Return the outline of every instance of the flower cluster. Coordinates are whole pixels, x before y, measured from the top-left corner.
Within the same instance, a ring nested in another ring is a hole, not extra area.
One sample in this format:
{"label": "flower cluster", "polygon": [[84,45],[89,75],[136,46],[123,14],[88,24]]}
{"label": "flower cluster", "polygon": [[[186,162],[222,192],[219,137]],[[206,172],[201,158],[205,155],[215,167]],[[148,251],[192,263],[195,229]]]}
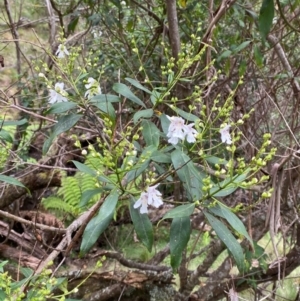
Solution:
{"label": "flower cluster", "polygon": [[85,97],[87,97],[89,99],[96,95],[102,94],[101,93],[101,89],[99,84],[94,78],[90,77],[88,79],[88,84],[85,85],[85,87],[87,90],[85,93]]}
{"label": "flower cluster", "polygon": [[58,47],[57,52],[56,50],[55,56],[56,54],[58,58],[64,58],[64,57],[69,55],[69,53],[65,45],[61,44]]}
{"label": "flower cluster", "polygon": [[162,195],[156,188],[159,184],[156,185],[151,187],[150,185],[145,192],[142,192],[140,198],[135,202],[134,207],[135,209],[141,207],[140,210],[140,212],[141,214],[148,213],[148,205],[151,205],[157,208],[163,204],[162,199]]}
{"label": "flower cluster", "polygon": [[169,137],[168,142],[174,145],[178,144],[179,140],[183,140],[182,141],[186,138],[187,142],[192,143],[196,141],[195,136],[196,138],[197,132],[193,127],[194,125],[194,123],[193,123],[186,125],[184,119],[180,117],[172,117],[166,116],[170,120],[170,124],[168,130],[167,137]]}
{"label": "flower cluster", "polygon": [[63,95],[67,95],[67,93],[64,89],[64,83],[61,83],[59,82],[55,84],[54,90],[52,89],[49,90],[50,94],[49,99],[49,103],[52,104],[60,102],[66,102],[69,100]]}

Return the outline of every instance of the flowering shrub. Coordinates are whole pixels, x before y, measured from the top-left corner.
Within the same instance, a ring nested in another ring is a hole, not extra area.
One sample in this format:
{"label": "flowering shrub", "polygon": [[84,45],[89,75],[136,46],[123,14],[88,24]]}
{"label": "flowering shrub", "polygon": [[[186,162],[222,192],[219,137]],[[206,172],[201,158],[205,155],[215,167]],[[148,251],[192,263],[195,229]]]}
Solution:
{"label": "flowering shrub", "polygon": [[[148,216],[149,208],[158,208],[169,202],[172,206],[163,218],[172,220],[170,231],[171,266],[176,270],[181,262],[181,256],[190,239],[191,227],[190,217],[197,210],[202,212],[217,234],[230,251],[240,271],[245,269],[243,250],[238,240],[233,236],[232,230],[246,238],[253,247],[253,242],[246,229],[234,212],[243,209],[239,208],[229,208],[223,199],[231,194],[239,188],[247,189],[266,180],[266,176],[257,177],[258,172],[273,156],[275,149],[267,150],[271,136],[266,133],[255,157],[248,160],[237,155],[236,150],[241,137],[239,126],[249,117],[251,112],[245,114],[238,120],[234,121],[231,115],[233,104],[234,89],[223,102],[217,98],[209,110],[202,100],[202,90],[196,86],[188,100],[191,104],[186,107],[180,105],[180,100],[171,96],[186,70],[201,57],[202,52],[195,56],[189,52],[180,54],[177,71],[173,72],[175,62],[171,58],[167,65],[162,67],[162,77],[166,77],[166,85],[157,88],[148,78],[146,84],[131,78],[124,78],[128,84],[114,83],[111,93],[103,94],[101,87],[101,70],[97,81],[93,76],[95,71],[77,65],[79,49],[68,49],[63,42],[59,46],[54,59],[58,69],[52,72],[45,67],[36,66],[39,77],[48,88],[49,95],[46,114],[53,116],[56,122],[43,146],[43,154],[50,156],[55,139],[61,134],[83,123],[98,136],[96,145],[91,144],[80,153],[84,156],[97,157],[102,163],[91,166],[81,162],[72,161],[79,171],[91,175],[96,181],[95,187],[83,193],[78,203],[82,210],[87,209],[93,196],[101,194],[102,204],[98,212],[89,222],[84,231],[80,250],[82,255],[88,252],[113,219],[118,204],[128,201],[130,214],[138,239],[151,251],[153,243],[153,227]],[[90,66],[92,59],[88,57],[84,62],[85,66]],[[271,192],[265,191],[262,197],[269,197]],[[76,147],[82,148],[79,140]],[[78,136],[74,135],[74,139],[78,140]],[[67,56],[68,60],[61,60]]]}

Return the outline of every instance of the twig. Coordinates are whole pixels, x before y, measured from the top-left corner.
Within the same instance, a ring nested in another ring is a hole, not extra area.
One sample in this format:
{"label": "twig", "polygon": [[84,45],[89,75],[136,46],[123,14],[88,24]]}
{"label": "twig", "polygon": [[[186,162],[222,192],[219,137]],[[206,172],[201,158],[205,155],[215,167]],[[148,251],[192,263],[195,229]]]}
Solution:
{"label": "twig", "polygon": [[21,74],[21,52],[19,42],[19,37],[18,33],[16,29],[16,25],[13,20],[12,17],[9,4],[7,0],[4,0],[5,7],[9,22],[10,29],[15,42],[16,47],[17,65],[17,70],[18,74]]}
{"label": "twig", "polygon": [[8,219],[16,221],[39,229],[53,232],[62,233],[66,233],[66,229],[57,228],[52,226],[49,226],[42,224],[30,221],[14,215],[9,213],[5,211],[0,210],[0,216],[8,218]]}
{"label": "twig", "polygon": [[169,267],[165,266],[160,266],[153,264],[153,265],[135,262],[135,261],[124,258],[121,253],[113,251],[102,250],[93,256],[93,257],[106,256],[106,257],[115,259],[118,261],[123,265],[130,268],[134,268],[142,270],[146,270],[160,272],[172,270]]}

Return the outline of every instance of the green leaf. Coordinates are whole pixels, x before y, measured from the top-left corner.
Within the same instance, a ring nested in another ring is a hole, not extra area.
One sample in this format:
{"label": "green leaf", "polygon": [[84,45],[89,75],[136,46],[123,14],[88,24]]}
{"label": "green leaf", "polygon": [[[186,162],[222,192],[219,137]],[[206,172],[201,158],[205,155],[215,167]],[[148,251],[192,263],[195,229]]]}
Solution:
{"label": "green leaf", "polygon": [[269,33],[271,29],[274,16],[274,0],[263,0],[262,6],[261,7],[258,21],[258,25],[259,31],[263,41],[265,41],[267,36]]}
{"label": "green leaf", "polygon": [[95,195],[100,194],[103,192],[103,188],[97,188],[95,189],[90,189],[83,192],[81,198],[79,205],[79,207],[83,207],[87,205],[88,203]]}
{"label": "green leaf", "polygon": [[231,177],[226,179],[223,181],[216,184],[210,189],[209,193],[211,196],[218,197],[224,197],[233,193],[239,186],[247,177],[248,173],[248,171],[245,171],[244,173],[240,175],[236,175],[231,178]]}
{"label": "green leaf", "polygon": [[2,122],[4,121],[0,119],[0,127],[1,125],[4,126],[20,126],[28,123],[28,120],[26,118],[19,120],[14,120],[6,121]]}
{"label": "green leaf", "polygon": [[243,273],[244,267],[244,256],[243,251],[239,243],[228,229],[225,224],[221,222],[216,218],[212,215],[205,211],[203,211],[208,221],[220,239],[226,246],[233,256],[240,272]]}
{"label": "green leaf", "polygon": [[196,168],[190,158],[180,150],[176,150],[171,153],[171,158],[172,162],[177,174],[182,182],[189,195],[188,195],[190,200],[197,200],[201,199],[202,195],[202,184],[204,176],[200,170]]}
{"label": "green leaf", "polygon": [[8,184],[11,184],[12,185],[21,187],[27,189],[21,182],[14,178],[10,176],[0,175],[0,181],[2,181]]}
{"label": "green leaf", "polygon": [[191,204],[187,204],[181,205],[173,209],[172,209],[165,214],[162,220],[169,218],[173,218],[188,217],[193,214],[195,208],[195,204],[193,203]]}
{"label": "green leaf", "polygon": [[113,90],[118,93],[135,103],[141,106],[146,108],[145,104],[136,96],[132,93],[128,86],[124,85],[126,84],[119,83],[115,83],[113,86]]}
{"label": "green leaf", "polygon": [[96,102],[92,104],[95,106],[103,112],[107,114],[112,120],[114,120],[116,119],[116,115],[115,110],[113,106],[110,102]]}
{"label": "green leaf", "polygon": [[247,69],[248,65],[248,61],[244,60],[240,61],[238,70],[239,72],[239,77],[243,77]]}
{"label": "green leaf", "polygon": [[27,278],[31,278],[29,277],[33,276],[34,272],[32,269],[28,268],[21,267],[21,269],[20,269],[22,274]]}
{"label": "green leaf", "polygon": [[69,115],[66,115],[59,118],[57,123],[54,125],[52,133],[48,139],[44,142],[43,149],[43,154],[45,155],[48,151],[51,145],[53,140],[60,134],[70,129],[79,121],[82,116],[83,115],[77,114],[73,114]]}
{"label": "green leaf", "polygon": [[77,104],[73,102],[61,102],[59,103],[55,103],[46,111],[46,115],[52,114],[56,114],[65,112],[74,108],[77,107]]}
{"label": "green leaf", "polygon": [[142,133],[145,140],[147,146],[153,145],[157,147],[158,147],[159,143],[160,136],[160,132],[159,130],[153,122],[147,120],[143,120],[142,125],[143,128]]}
{"label": "green leaf", "polygon": [[133,118],[134,124],[136,124],[140,118],[150,118],[152,117],[154,112],[153,109],[146,109],[144,110],[138,111],[134,114]]}
{"label": "green leaf", "polygon": [[175,112],[186,120],[193,122],[197,121],[198,119],[199,121],[199,117],[196,116],[191,113],[188,113],[176,107],[172,106],[170,106],[171,109],[175,111]]}
{"label": "green leaf", "polygon": [[72,161],[78,170],[82,172],[93,176],[97,176],[97,172],[86,165],[74,160],[72,160]]}
{"label": "green leaf", "polygon": [[149,252],[151,252],[153,243],[153,228],[149,218],[147,214],[142,214],[141,215],[139,207],[138,209],[134,209],[133,206],[136,200],[133,198],[129,208],[131,217],[138,239],[145,245]]}
{"label": "green leaf", "polygon": [[255,44],[254,51],[254,58],[256,63],[258,67],[263,67],[264,63],[263,56],[258,46],[256,45]]}
{"label": "green leaf", "polygon": [[74,33],[74,32],[79,20],[79,16],[80,16],[78,12],[76,10],[76,12],[71,14],[70,22],[69,23],[67,29],[68,27],[68,33]]}
{"label": "green leaf", "polygon": [[9,143],[13,143],[13,139],[9,132],[3,129],[0,131],[0,137],[5,141]]}
{"label": "green leaf", "polygon": [[89,102],[92,103],[105,103],[109,102],[112,103],[116,102],[120,102],[121,100],[118,96],[114,95],[106,94],[98,94],[100,95],[93,96],[90,100]]}
{"label": "green leaf", "polygon": [[179,267],[182,259],[182,254],[187,245],[190,238],[191,228],[190,222],[190,218],[188,217],[182,217],[178,218],[174,218],[171,225],[170,234],[170,243],[171,265],[174,271],[175,270]]}
{"label": "green leaf", "polygon": [[206,155],[208,156],[203,157],[203,159],[209,163],[214,164],[212,165],[218,164],[222,164],[224,165],[228,163],[228,161],[223,158],[221,158],[214,156]]}
{"label": "green leaf", "polygon": [[150,160],[146,160],[141,164],[135,165],[134,168],[127,173],[122,181],[122,182],[126,183],[124,184],[126,185],[140,176],[148,167],[150,163]]}
{"label": "green leaf", "polygon": [[231,227],[240,234],[247,238],[253,247],[253,241],[249,235],[244,225],[240,219],[227,207],[221,203],[217,203],[216,206],[207,208],[211,211],[214,215],[219,216],[227,220]]}
{"label": "green leaf", "polygon": [[145,92],[149,94],[153,93],[152,92],[143,86],[137,81],[135,79],[127,78],[129,77],[125,78],[125,80],[126,80],[132,84],[134,86],[139,89],[144,91]]}
{"label": "green leaf", "polygon": [[233,53],[235,54],[239,52],[248,46],[252,41],[246,41],[240,44],[240,45],[233,49]]}
{"label": "green leaf", "polygon": [[59,118],[57,123],[54,125],[52,135],[56,136],[55,137],[64,132],[69,130],[70,129],[81,119],[82,115],[80,114],[69,114],[71,115],[66,115]]}
{"label": "green leaf", "polygon": [[231,56],[232,52],[231,50],[227,50],[223,52],[217,59],[218,62],[222,60],[222,59],[229,58],[227,57]]}
{"label": "green leaf", "polygon": [[99,211],[98,215],[93,218],[88,224],[83,234],[82,242],[80,248],[80,254],[81,256],[87,253],[92,247],[99,237],[105,230],[109,224],[113,216],[118,199],[119,195],[118,191],[115,189],[107,196]]}
{"label": "green leaf", "polygon": [[166,134],[167,136],[169,125],[170,125],[170,121],[165,114],[163,114],[160,116],[161,126],[162,127],[164,134]]}
{"label": "green leaf", "polygon": [[0,273],[3,273],[4,271],[3,267],[7,264],[8,264],[9,261],[8,260],[4,261],[1,260],[0,263]]}
{"label": "green leaf", "polygon": [[7,296],[8,297],[6,293],[4,293],[1,289],[0,291],[0,300],[7,300]]}
{"label": "green leaf", "polygon": [[171,158],[169,153],[164,153],[158,150],[157,150],[153,152],[151,156],[151,160],[152,160],[159,163],[171,163]]}

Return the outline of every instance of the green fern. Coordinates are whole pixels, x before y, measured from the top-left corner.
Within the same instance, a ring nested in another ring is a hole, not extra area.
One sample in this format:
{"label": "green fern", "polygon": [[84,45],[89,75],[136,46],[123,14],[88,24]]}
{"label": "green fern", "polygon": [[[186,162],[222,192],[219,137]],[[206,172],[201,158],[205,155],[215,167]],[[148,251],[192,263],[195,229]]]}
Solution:
{"label": "green fern", "polygon": [[[62,198],[55,196],[51,196],[47,198],[43,198],[41,202],[44,208],[48,211],[56,215],[59,219],[63,218],[68,220],[71,219],[79,215],[78,209],[67,203]],[[66,219],[66,215],[70,215],[68,219],[68,216]]]}
{"label": "green fern", "polygon": [[64,201],[68,204],[74,207],[78,207],[79,201],[81,197],[82,194],[81,189],[79,185],[79,182],[76,176],[74,177],[67,177],[62,179],[62,185],[60,189],[58,191],[58,196],[59,196],[63,197]]}
{"label": "green fern", "polygon": [[[62,214],[68,214],[76,217],[86,209],[86,207],[81,207],[79,206],[82,195],[85,191],[92,190],[100,187],[97,178],[90,175],[80,172],[76,172],[75,176],[67,177],[62,178],[62,184],[58,191],[56,196],[51,196],[42,200],[42,204],[45,209],[49,210],[53,213],[58,217],[61,217]],[[101,163],[102,158],[89,155],[88,154],[85,164],[89,167],[98,171],[103,167],[102,162]],[[89,207],[99,200],[99,193],[90,199],[87,205]]]}

